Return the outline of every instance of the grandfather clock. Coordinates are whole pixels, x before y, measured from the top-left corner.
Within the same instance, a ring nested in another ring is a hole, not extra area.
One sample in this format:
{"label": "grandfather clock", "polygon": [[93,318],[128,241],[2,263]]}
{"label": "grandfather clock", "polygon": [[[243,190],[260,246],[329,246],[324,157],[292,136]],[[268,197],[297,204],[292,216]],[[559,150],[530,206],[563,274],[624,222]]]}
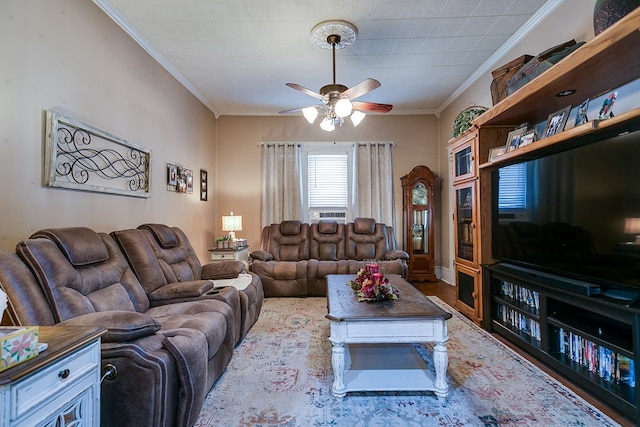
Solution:
{"label": "grandfather clock", "polygon": [[408,281],[437,281],[435,273],[433,216],[434,215],[435,187],[437,176],[427,167],[423,165],[418,165],[411,172],[401,178],[401,182],[403,190],[403,226],[404,246],[410,257],[408,264]]}

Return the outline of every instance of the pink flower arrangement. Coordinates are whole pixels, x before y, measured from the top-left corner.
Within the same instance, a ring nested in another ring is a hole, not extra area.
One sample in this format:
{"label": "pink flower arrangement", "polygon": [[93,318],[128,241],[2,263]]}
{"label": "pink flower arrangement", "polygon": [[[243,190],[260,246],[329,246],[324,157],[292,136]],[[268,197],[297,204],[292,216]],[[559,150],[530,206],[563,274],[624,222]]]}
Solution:
{"label": "pink flower arrangement", "polygon": [[385,299],[398,299],[397,291],[393,288],[389,282],[379,270],[378,265],[372,265],[366,264],[364,269],[360,269],[357,274],[355,279],[348,282],[348,285],[353,289],[357,296],[359,302],[366,301],[381,301]]}

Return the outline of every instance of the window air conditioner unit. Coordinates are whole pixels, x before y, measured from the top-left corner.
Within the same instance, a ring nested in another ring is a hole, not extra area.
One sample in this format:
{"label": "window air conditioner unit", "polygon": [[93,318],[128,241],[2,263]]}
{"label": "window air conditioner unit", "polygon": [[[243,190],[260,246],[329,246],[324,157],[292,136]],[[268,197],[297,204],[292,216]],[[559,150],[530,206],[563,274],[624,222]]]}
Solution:
{"label": "window air conditioner unit", "polygon": [[316,223],[321,220],[334,220],[340,223],[346,224],[346,211],[330,210],[332,211],[312,210],[310,212],[310,223]]}

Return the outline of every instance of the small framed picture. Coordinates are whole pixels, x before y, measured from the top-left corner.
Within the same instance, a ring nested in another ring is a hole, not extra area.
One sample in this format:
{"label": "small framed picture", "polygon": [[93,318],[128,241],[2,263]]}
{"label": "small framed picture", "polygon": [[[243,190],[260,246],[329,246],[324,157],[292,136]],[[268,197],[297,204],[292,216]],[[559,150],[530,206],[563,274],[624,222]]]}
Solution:
{"label": "small framed picture", "polygon": [[506,151],[508,152],[519,148],[521,136],[526,132],[527,128],[526,127],[522,127],[512,131],[508,134],[506,146]]}
{"label": "small framed picture", "polygon": [[549,115],[543,133],[543,138],[549,137],[563,131],[569,115],[571,109],[570,105],[562,109]]}
{"label": "small framed picture", "polygon": [[175,186],[177,183],[178,175],[177,166],[173,164],[167,164],[167,177],[168,181],[167,181],[169,186]]}
{"label": "small framed picture", "polygon": [[578,107],[576,114],[574,126],[578,126],[588,122],[587,112],[589,104],[590,99],[587,99],[581,103]]}
{"label": "small framed picture", "polygon": [[203,201],[207,201],[207,196],[208,190],[207,186],[208,176],[208,172],[205,170],[201,169],[200,172],[200,200]]}
{"label": "small framed picture", "polygon": [[501,147],[497,147],[490,149],[489,154],[489,161],[493,161],[493,160],[506,152],[506,146],[499,146]]}
{"label": "small framed picture", "polygon": [[528,145],[532,143],[536,140],[536,134],[535,130],[530,130],[523,134],[520,138],[520,142],[519,147],[523,147]]}
{"label": "small framed picture", "polygon": [[604,100],[599,113],[599,119],[605,119],[609,118],[614,117],[613,111],[613,107],[618,95],[618,91],[612,93]]}

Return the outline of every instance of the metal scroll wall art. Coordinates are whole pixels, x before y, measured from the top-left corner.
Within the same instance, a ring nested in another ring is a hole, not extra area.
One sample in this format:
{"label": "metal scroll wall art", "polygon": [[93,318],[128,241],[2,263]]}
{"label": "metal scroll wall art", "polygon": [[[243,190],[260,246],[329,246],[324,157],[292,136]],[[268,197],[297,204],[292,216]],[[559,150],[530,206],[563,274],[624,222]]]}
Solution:
{"label": "metal scroll wall art", "polygon": [[148,198],[150,194],[150,161],[151,151],[71,118],[65,117],[53,111],[46,111],[46,122],[45,185],[85,191],[112,193],[123,195]]}

